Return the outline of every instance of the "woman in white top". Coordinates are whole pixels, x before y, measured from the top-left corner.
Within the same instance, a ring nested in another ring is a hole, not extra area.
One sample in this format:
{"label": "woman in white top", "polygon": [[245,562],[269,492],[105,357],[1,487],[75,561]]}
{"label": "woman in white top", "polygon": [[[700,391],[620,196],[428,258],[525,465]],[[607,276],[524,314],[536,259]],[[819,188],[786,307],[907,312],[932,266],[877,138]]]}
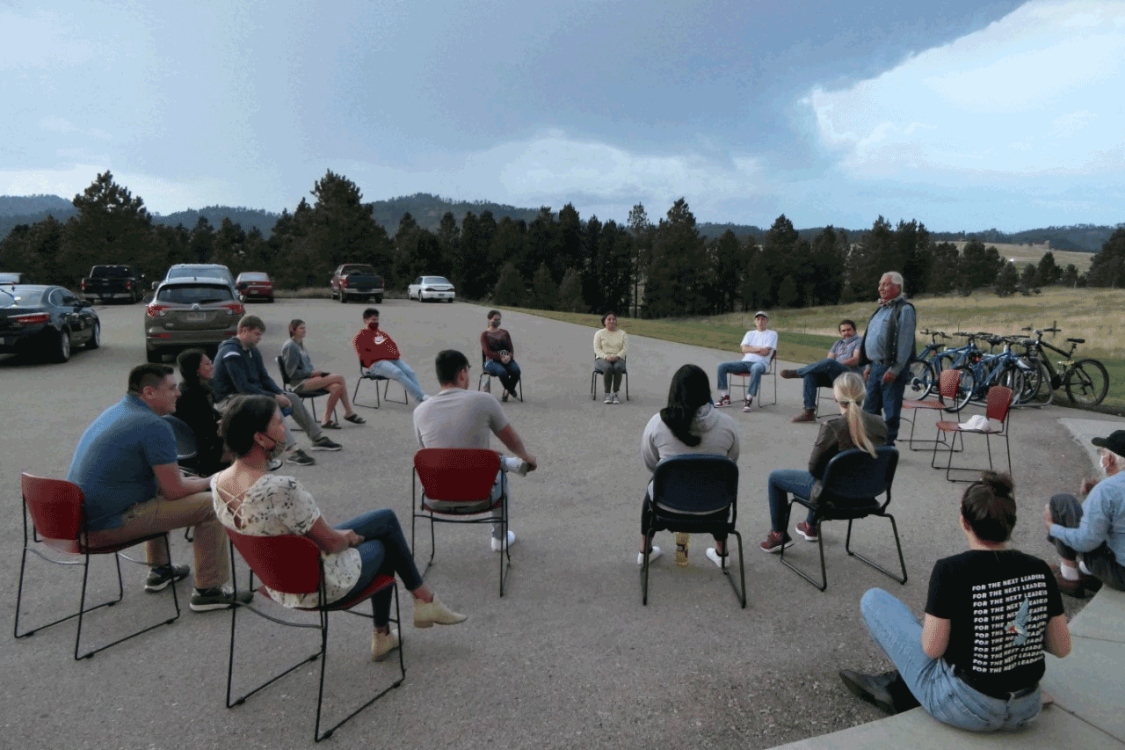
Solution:
{"label": "woman in white top", "polygon": [[622,377],[626,370],[627,336],[624,330],[619,330],[616,315],[612,312],[607,312],[601,319],[604,328],[595,333],[593,343],[595,358],[594,369],[604,375],[605,404],[619,404],[618,392]]}
{"label": "woman in white top", "polygon": [[[708,376],[700,367],[690,364],[682,366],[674,375],[670,387],[667,406],[651,418],[642,436],[641,454],[646,466],[652,472],[661,460],[684,454],[717,454],[737,461],[740,448],[738,427],[732,418],[715,410],[712,403]],[[651,546],[651,540],[643,533],[649,526],[652,507],[650,482],[642,507],[642,528],[641,551],[638,555],[638,565],[643,565],[645,549],[649,550],[650,562],[661,555],[660,547]],[[720,567],[726,554],[726,534],[715,535],[715,547],[707,550],[707,557]],[[716,520],[725,520],[728,512],[722,511]],[[694,516],[692,520],[708,520],[708,516]]]}
{"label": "woman in white top", "polygon": [[341,426],[332,418],[338,401],[342,403],[345,413],[344,420],[359,425],[364,424],[365,420],[354,412],[347,393],[347,386],[344,376],[313,369],[310,356],[304,346],[303,342],[307,334],[307,325],[303,320],[295,319],[289,323],[290,339],[286,341],[281,350],[282,364],[286,371],[289,388],[299,395],[303,392],[322,390],[328,390],[327,402],[321,427],[327,429],[337,429]]}
{"label": "woman in white top", "polygon": [[[371,511],[333,528],[325,520],[311,495],[294,478],[266,473],[267,461],[285,446],[285,432],[276,401],[266,396],[237,396],[225,414],[220,428],[227,445],[238,457],[231,467],[213,476],[211,484],[215,514],[225,527],[252,536],[302,535],[315,542],[322,552],[327,602],[334,602],[366,587],[379,575],[398,575],[414,597],[414,627],[427,628],[436,623],[446,625],[462,622],[467,616],[453,612],[440,602],[423,582],[394,512],[388,509]],[[389,628],[391,590],[387,588],[372,597],[374,624],[372,659],[380,662],[399,646],[398,633]],[[271,591],[271,597],[286,607],[317,606],[319,594],[287,594]]]}

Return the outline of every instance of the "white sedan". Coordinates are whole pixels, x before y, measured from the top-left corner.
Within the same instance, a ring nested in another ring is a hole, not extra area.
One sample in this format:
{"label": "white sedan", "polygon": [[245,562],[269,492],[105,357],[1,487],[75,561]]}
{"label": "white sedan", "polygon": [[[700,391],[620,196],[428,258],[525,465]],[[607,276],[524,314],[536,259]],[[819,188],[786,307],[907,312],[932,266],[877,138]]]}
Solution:
{"label": "white sedan", "polygon": [[445,277],[437,276],[419,276],[408,287],[408,299],[429,300],[445,300],[451,303],[455,300],[455,288]]}

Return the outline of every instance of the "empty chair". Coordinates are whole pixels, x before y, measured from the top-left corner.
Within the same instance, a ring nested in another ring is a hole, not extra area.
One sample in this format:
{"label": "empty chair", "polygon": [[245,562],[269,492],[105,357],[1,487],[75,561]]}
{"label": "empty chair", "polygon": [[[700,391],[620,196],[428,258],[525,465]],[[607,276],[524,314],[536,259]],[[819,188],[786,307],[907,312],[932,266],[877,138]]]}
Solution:
{"label": "empty chair", "polygon": [[[972,420],[964,426],[956,422],[940,421],[936,423],[937,435],[948,434],[953,435],[948,443],[946,474],[946,480],[954,482],[973,482],[983,467],[952,467],[952,457],[954,452],[959,452],[964,449],[964,434],[976,434],[985,436],[987,453],[989,461],[988,470],[993,470],[993,461],[991,449],[991,437],[1003,438],[1006,446],[1009,474],[1011,473],[1010,434],[1010,417],[1014,391],[1005,386],[991,386],[988,391],[984,419],[978,424],[970,426]],[[931,462],[931,468],[942,468],[936,464],[939,445],[946,445],[940,440],[935,440]],[[952,471],[970,471],[974,475],[967,478],[954,478],[950,475]],[[999,427],[992,427],[992,420],[999,422]],[[962,449],[956,449],[959,441]],[[974,420],[980,420],[977,414]]]}

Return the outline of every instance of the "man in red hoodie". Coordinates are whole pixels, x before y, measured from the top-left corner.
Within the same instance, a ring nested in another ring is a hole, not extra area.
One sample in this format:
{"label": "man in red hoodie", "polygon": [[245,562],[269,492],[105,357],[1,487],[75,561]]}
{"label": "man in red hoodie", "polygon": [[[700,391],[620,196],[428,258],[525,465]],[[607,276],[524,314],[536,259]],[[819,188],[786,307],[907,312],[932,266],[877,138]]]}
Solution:
{"label": "man in red hoodie", "polygon": [[426,400],[427,396],[422,389],[412,368],[401,360],[397,345],[385,331],[379,328],[379,311],[374,308],[367,308],[363,313],[364,327],[353,337],[353,344],[365,374],[384,377],[401,383],[410,394],[419,402]]}

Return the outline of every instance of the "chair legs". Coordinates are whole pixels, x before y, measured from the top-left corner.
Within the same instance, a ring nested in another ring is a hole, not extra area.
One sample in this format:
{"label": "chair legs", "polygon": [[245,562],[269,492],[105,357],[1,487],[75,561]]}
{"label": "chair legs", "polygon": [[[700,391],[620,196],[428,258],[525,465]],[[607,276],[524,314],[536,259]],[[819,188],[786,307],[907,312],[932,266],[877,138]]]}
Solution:
{"label": "chair legs", "polygon": [[[438,518],[432,513],[413,511],[412,515],[410,548],[412,555],[416,557],[415,532],[417,519],[421,518],[429,520],[431,535],[431,553],[424,567],[420,572],[423,577],[432,565],[436,551],[436,538],[434,528],[436,522],[476,524],[492,523],[492,517],[481,520],[455,521],[450,519]],[[505,486],[504,500],[501,505],[501,515],[500,519],[501,535],[504,545],[499,558],[499,596],[503,598],[505,591],[505,584],[510,572],[510,548],[507,543],[508,527],[508,505]],[[507,482],[506,475],[503,481]]]}
{"label": "chair legs", "polygon": [[[891,522],[902,573],[901,579],[885,568],[861,554],[850,549],[850,542],[852,530],[852,525],[856,519],[848,519],[848,528],[845,545],[845,550],[848,555],[855,557],[900,583],[905,584],[907,580],[907,574],[896,522],[892,514],[886,513],[881,515]],[[826,590],[827,586],[826,566],[824,552],[824,522],[831,519],[820,519],[821,527],[817,542],[819,553],[821,577],[819,582],[785,558],[785,550],[784,545],[780,552],[780,561],[787,567],[822,592]],[[791,499],[785,524],[788,528],[788,521],[795,501]]]}
{"label": "chair legs", "polygon": [[[363,374],[357,381],[352,398],[353,405],[367,408],[380,409],[382,401],[406,404],[408,403],[408,396],[404,385],[404,397],[402,402],[389,398],[388,393],[390,379],[381,377],[371,377]],[[375,405],[359,403],[357,399],[360,385],[365,380],[374,380],[376,400]],[[382,398],[380,396],[378,385],[380,380],[384,382]]]}
{"label": "chair legs", "polygon": [[[175,615],[169,618],[143,628],[111,642],[89,650],[83,653],[81,649],[82,626],[85,615],[103,607],[112,607],[123,599],[123,582],[119,555],[113,555],[116,568],[118,588],[117,596],[102,603],[87,607],[86,602],[91,554],[83,554],[81,560],[57,560],[49,557],[25,544],[21,559],[20,576],[18,585],[14,635],[17,639],[30,636],[39,631],[72,619],[77,618],[77,626],[74,650],[74,660],[89,659],[96,654],[113,646],[177,620],[180,615],[180,610],[175,585],[171,586]],[[19,629],[23,587],[28,552],[35,554],[50,563],[61,565],[83,565],[83,576],[79,611],[21,633]],[[163,534],[166,551],[170,553],[168,534]]]}
{"label": "chair legs", "polygon": [[[596,400],[596,386],[597,376],[604,374],[596,370],[591,372],[590,393],[591,400]],[[622,377],[626,393],[626,401],[630,401],[629,384],[629,374],[627,370],[622,373]]]}
{"label": "chair legs", "polygon": [[[498,377],[484,370],[483,369],[478,379],[478,391],[481,390],[486,378],[490,381],[494,377]],[[522,385],[523,385],[523,378],[521,377],[517,384],[518,393],[516,395],[517,399],[522,403],[524,400]]]}
{"label": "chair legs", "polygon": [[[399,675],[396,680],[322,733],[321,729],[325,676],[327,664],[328,610],[318,611],[319,623],[296,623],[275,618],[250,606],[245,607],[270,621],[290,627],[319,630],[319,649],[236,699],[232,699],[236,623],[239,606],[231,607],[231,631],[229,651],[226,704],[228,709],[244,703],[246,699],[265,688],[309,662],[320,660],[319,681],[314,732],[314,741],[319,742],[331,736],[335,730],[373,704],[389,692],[402,684],[405,678],[405,669],[402,645],[398,648],[399,666]],[[393,586],[394,600],[394,616],[389,619],[390,624],[398,625],[402,639],[401,616],[397,582]],[[371,616],[345,610],[352,614],[367,618]]]}
{"label": "chair legs", "polygon": [[[954,453],[965,452],[964,431],[959,430],[954,432],[948,444],[950,450],[944,451],[947,455],[947,461],[945,477],[948,481],[956,483],[970,483],[978,480],[980,472],[986,470],[982,467],[952,467],[952,458]],[[986,440],[986,449],[989,463],[987,471],[995,470],[991,450],[991,433],[975,433],[983,434]],[[1010,448],[1010,442],[1005,424],[1005,432],[997,436],[1004,438],[1006,445],[1009,475],[1012,471]],[[938,469],[943,468],[936,464],[937,449],[939,445],[948,445],[943,441],[935,441],[931,461],[931,468]],[[970,476],[963,478],[951,476],[953,471],[962,472],[971,472]],[[958,439],[961,447],[957,449]]]}
{"label": "chair legs", "polygon": [[[731,529],[729,533],[737,539],[739,562],[739,583],[736,584],[731,569],[726,566],[727,559],[729,559],[729,535],[726,550],[728,555],[722,559],[721,572],[727,579],[742,609],[746,608],[747,599],[746,595],[745,572],[742,537],[739,531]],[[642,605],[647,606],[649,582],[649,556],[644,554],[640,573],[642,593]],[[650,545],[657,530],[653,529],[645,533]]]}

